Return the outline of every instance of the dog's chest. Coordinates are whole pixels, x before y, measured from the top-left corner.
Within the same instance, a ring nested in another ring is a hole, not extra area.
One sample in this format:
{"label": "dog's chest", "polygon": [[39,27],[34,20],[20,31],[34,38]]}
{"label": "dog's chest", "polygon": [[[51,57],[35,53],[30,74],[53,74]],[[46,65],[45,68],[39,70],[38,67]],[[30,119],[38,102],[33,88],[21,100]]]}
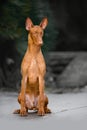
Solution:
{"label": "dog's chest", "polygon": [[26,99],[26,105],[28,109],[32,109],[37,107],[38,103],[38,97],[33,96],[35,95],[30,95],[26,94],[25,101]]}
{"label": "dog's chest", "polygon": [[36,72],[37,74],[38,70],[38,64],[36,60],[37,59],[32,59],[29,66],[29,70],[35,73]]}
{"label": "dog's chest", "polygon": [[37,78],[39,74],[39,70],[37,62],[35,59],[32,59],[29,65],[28,70],[28,76],[29,80],[31,83],[35,83],[37,80]]}

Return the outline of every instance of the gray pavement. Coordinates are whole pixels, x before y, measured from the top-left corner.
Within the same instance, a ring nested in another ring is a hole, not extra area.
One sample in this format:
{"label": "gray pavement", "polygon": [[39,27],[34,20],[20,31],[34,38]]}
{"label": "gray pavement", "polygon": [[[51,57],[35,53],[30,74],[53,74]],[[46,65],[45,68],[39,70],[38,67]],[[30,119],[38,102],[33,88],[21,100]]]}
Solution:
{"label": "gray pavement", "polygon": [[18,94],[16,93],[0,92],[0,130],[6,130],[4,129],[11,130],[32,130],[54,130],[52,129],[59,130],[87,130],[87,92],[72,93],[64,94],[51,94],[47,93],[47,94],[49,98],[49,107],[52,111],[52,114],[45,115],[44,117],[41,117],[37,115],[37,114],[30,111],[29,115],[26,117],[20,117],[19,115],[15,115],[11,113],[16,109],[19,108],[19,105],[17,101],[17,96]]}

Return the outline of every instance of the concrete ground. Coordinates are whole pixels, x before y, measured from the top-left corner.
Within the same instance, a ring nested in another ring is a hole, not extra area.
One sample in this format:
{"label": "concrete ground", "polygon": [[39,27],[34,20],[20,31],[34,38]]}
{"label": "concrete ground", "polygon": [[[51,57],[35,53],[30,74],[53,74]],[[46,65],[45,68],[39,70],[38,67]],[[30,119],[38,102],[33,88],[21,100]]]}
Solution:
{"label": "concrete ground", "polygon": [[11,113],[16,109],[19,108],[19,105],[17,101],[17,93],[4,92],[0,92],[0,130],[5,130],[5,129],[9,130],[13,129],[11,130],[54,130],[52,129],[59,130],[87,130],[87,92],[72,93],[64,94],[51,94],[47,93],[47,94],[49,98],[49,107],[52,111],[52,113],[44,116],[43,117],[37,116],[37,114],[32,112],[26,117],[20,117],[19,115],[15,115]]}

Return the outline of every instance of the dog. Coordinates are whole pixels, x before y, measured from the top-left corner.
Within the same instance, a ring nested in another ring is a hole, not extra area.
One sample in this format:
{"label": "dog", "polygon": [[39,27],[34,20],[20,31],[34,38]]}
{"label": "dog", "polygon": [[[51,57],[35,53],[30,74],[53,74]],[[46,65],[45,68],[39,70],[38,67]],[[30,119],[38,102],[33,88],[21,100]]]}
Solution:
{"label": "dog", "polygon": [[48,19],[46,17],[42,19],[40,25],[34,25],[31,19],[28,17],[26,20],[25,27],[26,25],[26,29],[29,33],[28,34],[28,46],[25,54],[21,64],[21,72],[22,76],[21,85],[21,90],[18,97],[18,101],[20,105],[21,108],[14,111],[14,114],[21,114],[19,115],[24,116],[28,114],[28,110],[36,110],[38,114],[38,115],[42,116],[46,114],[47,113],[51,113],[51,110],[47,107],[48,103],[48,98],[45,93],[44,91],[45,83],[44,77],[46,73],[46,66],[44,58],[41,49],[42,44],[43,45],[43,39],[44,30],[46,27],[48,23]]}

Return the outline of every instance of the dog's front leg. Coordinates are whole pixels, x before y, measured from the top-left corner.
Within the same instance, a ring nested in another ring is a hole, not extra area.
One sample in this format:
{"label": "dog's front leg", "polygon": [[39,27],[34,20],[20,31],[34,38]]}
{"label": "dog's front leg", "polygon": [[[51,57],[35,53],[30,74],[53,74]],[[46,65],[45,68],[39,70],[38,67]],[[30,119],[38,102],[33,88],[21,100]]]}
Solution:
{"label": "dog's front leg", "polygon": [[25,76],[23,76],[21,83],[21,95],[20,106],[21,104],[20,114],[21,116],[25,116],[27,113],[26,114],[25,101],[25,94],[26,84],[26,80],[27,80]]}
{"label": "dog's front leg", "polygon": [[44,116],[43,115],[45,114],[44,107],[44,81],[43,77],[40,76],[39,79],[39,94],[38,107],[38,115]]}

